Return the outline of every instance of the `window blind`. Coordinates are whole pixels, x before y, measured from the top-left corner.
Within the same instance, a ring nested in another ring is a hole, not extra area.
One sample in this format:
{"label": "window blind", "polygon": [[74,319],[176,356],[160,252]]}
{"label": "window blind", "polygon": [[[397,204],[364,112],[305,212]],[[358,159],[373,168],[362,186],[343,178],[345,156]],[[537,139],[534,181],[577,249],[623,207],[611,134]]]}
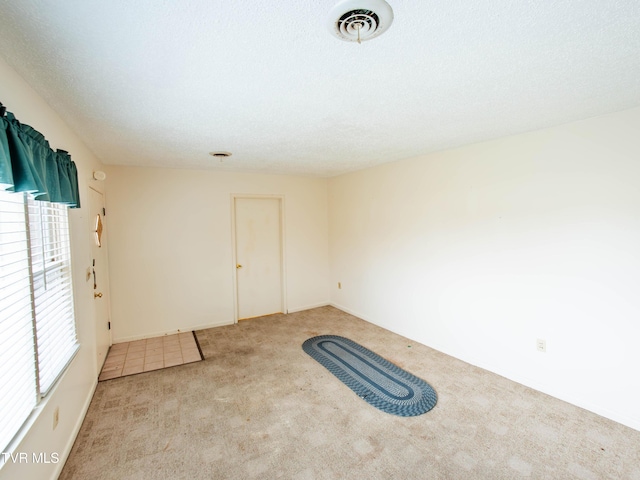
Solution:
{"label": "window blind", "polygon": [[64,205],[38,201],[29,198],[28,203],[33,285],[34,291],[38,366],[40,391],[43,395],[47,393],[70,359],[77,348],[73,306],[69,230],[67,209]]}
{"label": "window blind", "polygon": [[33,322],[32,321],[32,303],[29,268],[28,239],[23,195],[0,192],[0,367],[3,379],[0,394],[0,448],[6,446],[28,417],[37,403],[37,394]]}
{"label": "window blind", "polygon": [[34,200],[30,195],[0,191],[0,370],[2,374],[2,387],[0,391],[0,449],[4,449],[16,434],[40,400],[51,388],[73,357],[78,348],[74,320],[69,230],[67,206]]}

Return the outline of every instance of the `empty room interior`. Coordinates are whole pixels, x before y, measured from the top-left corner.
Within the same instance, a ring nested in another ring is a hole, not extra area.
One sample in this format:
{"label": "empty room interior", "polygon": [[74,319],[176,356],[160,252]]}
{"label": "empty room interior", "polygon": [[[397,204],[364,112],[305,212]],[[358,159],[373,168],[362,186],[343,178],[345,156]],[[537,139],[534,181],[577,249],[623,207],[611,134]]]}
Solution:
{"label": "empty room interior", "polygon": [[[0,3],[0,95],[6,164],[17,168],[10,132],[28,125],[74,163],[79,199],[67,211],[75,350],[47,389],[35,340],[35,403],[11,431],[3,431],[0,479],[167,478],[393,478],[476,479],[481,478],[640,479],[640,4],[635,0],[566,0],[546,3],[497,1],[419,2],[392,0],[114,2],[26,0]],[[346,337],[428,383],[438,395],[435,407],[417,416],[397,416],[376,408],[301,349],[304,341],[323,334]],[[148,342],[182,345],[185,364],[169,364],[109,374],[108,354]],[[2,409],[8,412],[18,375],[10,367],[12,340],[4,333]],[[20,187],[3,183],[0,201],[17,196],[42,203],[32,189]],[[2,293],[0,332],[10,331],[9,302]],[[33,300],[33,336],[39,340],[37,300]],[[193,338],[199,353],[184,353]]]}

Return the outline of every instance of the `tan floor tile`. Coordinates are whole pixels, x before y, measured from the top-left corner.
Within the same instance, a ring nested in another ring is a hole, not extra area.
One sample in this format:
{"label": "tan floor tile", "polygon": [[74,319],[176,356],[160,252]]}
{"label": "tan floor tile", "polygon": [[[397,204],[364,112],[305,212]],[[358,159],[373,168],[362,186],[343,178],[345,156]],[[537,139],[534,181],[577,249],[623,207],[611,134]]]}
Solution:
{"label": "tan floor tile", "polygon": [[123,363],[120,363],[108,365],[106,363],[103,367],[102,372],[109,372],[122,370],[123,366]]}
{"label": "tan floor tile", "polygon": [[123,350],[119,351],[115,351],[111,349],[110,349],[107,354],[107,358],[111,358],[115,357],[124,356],[127,354],[127,351]]}
{"label": "tan floor tile", "polygon": [[161,360],[160,362],[156,362],[147,364],[145,364],[144,369],[145,372],[155,370],[162,369],[164,366],[164,364]]}
{"label": "tan floor tile", "polygon": [[125,352],[127,351],[129,347],[129,343],[125,343],[121,343],[112,345],[109,352],[112,353],[121,352]]}
{"label": "tan floor tile", "polygon": [[115,344],[111,347],[103,369],[98,380],[105,380],[138,373],[199,361],[201,357],[191,332],[182,333],[153,338]]}
{"label": "tan floor tile", "polygon": [[187,355],[189,356],[183,355],[183,359],[184,363],[189,363],[197,361],[200,361],[201,359],[200,355],[199,354],[197,355]]}
{"label": "tan floor tile", "polygon": [[99,381],[111,379],[120,377],[121,375],[121,370],[117,370],[115,371],[104,371],[100,374],[99,379]]}
{"label": "tan floor tile", "polygon": [[185,354],[183,353],[182,357],[184,362],[188,361],[192,361],[201,360],[202,358],[200,354],[199,353],[195,353]]}
{"label": "tan floor tile", "polygon": [[121,363],[123,363],[125,359],[126,355],[127,354],[122,354],[120,355],[108,355],[106,361],[105,360],[105,365],[113,365]]}
{"label": "tan floor tile", "polygon": [[165,354],[169,352],[180,352],[181,350],[181,345],[178,343],[174,344],[165,344],[164,348],[164,352]]}
{"label": "tan floor tile", "polygon": [[145,356],[145,351],[143,350],[139,350],[141,351],[128,352],[126,357],[126,361],[131,360],[129,359],[144,358]]}
{"label": "tan floor tile", "polygon": [[128,357],[123,366],[123,370],[134,366],[143,365],[145,360],[144,357],[139,357],[141,358],[138,358],[130,359]]}
{"label": "tan floor tile", "polygon": [[130,375],[134,374],[141,373],[145,370],[143,365],[136,365],[138,366],[133,366],[123,369],[122,374],[122,376]]}
{"label": "tan floor tile", "polygon": [[172,359],[165,359],[164,361],[164,365],[165,367],[169,367],[183,364],[184,363],[181,357],[180,358]]}
{"label": "tan floor tile", "polygon": [[159,354],[148,356],[145,357],[145,365],[151,363],[162,362],[163,360],[163,354],[161,353]]}
{"label": "tan floor tile", "polygon": [[172,353],[165,353],[163,356],[164,362],[178,360],[182,362],[183,357],[181,352],[177,352]]}

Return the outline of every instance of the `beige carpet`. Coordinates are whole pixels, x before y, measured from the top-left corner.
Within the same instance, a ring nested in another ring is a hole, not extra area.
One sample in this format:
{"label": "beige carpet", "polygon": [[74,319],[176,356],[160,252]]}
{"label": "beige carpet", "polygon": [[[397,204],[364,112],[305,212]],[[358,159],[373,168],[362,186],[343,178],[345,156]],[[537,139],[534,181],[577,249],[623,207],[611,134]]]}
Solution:
{"label": "beige carpet", "polygon": [[[325,307],[293,314],[254,319],[231,326],[197,331],[205,361],[99,383],[87,416],[60,478],[65,479],[503,479],[524,478],[547,479],[640,479],[640,432],[633,430],[403,338],[330,307]],[[302,341],[319,334],[337,334],[352,339],[430,383],[440,395],[437,406],[427,414],[405,418],[386,414],[367,404],[301,349]]]}

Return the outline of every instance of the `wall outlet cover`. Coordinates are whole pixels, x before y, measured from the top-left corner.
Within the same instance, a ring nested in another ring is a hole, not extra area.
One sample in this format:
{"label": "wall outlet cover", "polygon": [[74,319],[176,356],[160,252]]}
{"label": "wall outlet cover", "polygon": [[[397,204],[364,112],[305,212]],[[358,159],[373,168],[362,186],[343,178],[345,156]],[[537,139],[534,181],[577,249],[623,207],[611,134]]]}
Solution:
{"label": "wall outlet cover", "polygon": [[546,341],[543,339],[537,339],[536,342],[536,346],[538,351],[542,352],[546,352]]}

